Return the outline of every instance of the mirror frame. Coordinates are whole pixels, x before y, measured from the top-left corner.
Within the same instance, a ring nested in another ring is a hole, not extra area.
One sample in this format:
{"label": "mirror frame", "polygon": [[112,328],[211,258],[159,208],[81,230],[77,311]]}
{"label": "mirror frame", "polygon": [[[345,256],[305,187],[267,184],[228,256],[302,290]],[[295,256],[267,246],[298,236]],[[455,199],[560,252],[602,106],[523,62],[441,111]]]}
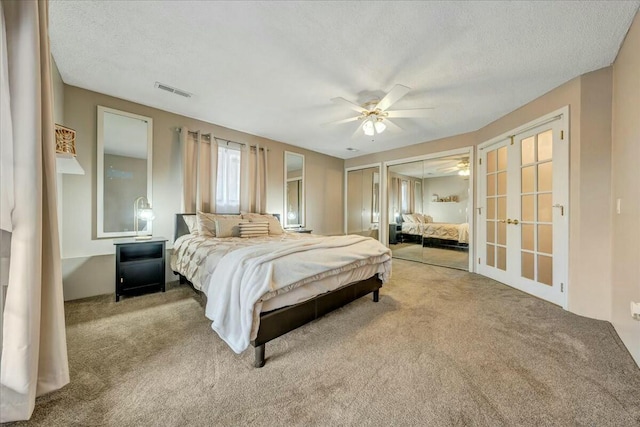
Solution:
{"label": "mirror frame", "polygon": [[[305,156],[306,155],[284,150],[284,172],[283,179],[284,183],[283,187],[284,191],[283,196],[283,228],[304,228],[306,219],[305,209],[306,205],[305,200],[305,176],[306,172],[305,167]],[[302,169],[300,210],[299,217],[299,221],[295,224],[289,224],[287,215],[288,207],[287,199],[288,187],[288,183],[290,180],[288,179],[287,160],[288,154],[302,157]]]}
{"label": "mirror frame", "polygon": [[[104,232],[104,114],[108,113],[120,115],[144,121],[147,123],[147,193],[145,196],[152,207],[152,165],[153,123],[153,119],[149,117],[123,111],[98,105],[97,108],[97,173],[96,171],[97,193],[96,207],[97,211],[97,222],[96,226],[98,238],[108,238],[134,236],[136,235],[135,231],[109,232]],[[147,230],[144,233],[152,234],[152,222],[148,222]]]}

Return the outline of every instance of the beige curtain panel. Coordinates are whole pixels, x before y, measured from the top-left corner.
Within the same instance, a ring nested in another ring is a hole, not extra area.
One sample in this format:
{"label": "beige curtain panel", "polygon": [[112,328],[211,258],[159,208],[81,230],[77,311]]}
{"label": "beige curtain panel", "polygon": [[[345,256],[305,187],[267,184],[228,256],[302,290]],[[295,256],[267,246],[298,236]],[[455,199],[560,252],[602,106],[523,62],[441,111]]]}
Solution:
{"label": "beige curtain panel", "polygon": [[180,133],[182,160],[183,190],[182,205],[182,213],[193,213],[197,211],[216,212],[217,167],[218,159],[218,145],[213,137],[207,138],[199,132],[192,132],[186,127],[182,127]]}
{"label": "beige curtain panel", "polygon": [[58,389],[69,382],[56,203],[55,143],[50,55],[48,32],[48,2],[35,0],[13,1],[1,0],[0,5],[2,47],[0,48],[1,68],[0,96],[2,109],[0,143],[2,155],[2,202],[8,201],[13,204],[1,210],[3,269],[0,275],[7,284],[2,316],[2,353],[0,375],[0,422],[30,419],[35,403],[36,396]]}

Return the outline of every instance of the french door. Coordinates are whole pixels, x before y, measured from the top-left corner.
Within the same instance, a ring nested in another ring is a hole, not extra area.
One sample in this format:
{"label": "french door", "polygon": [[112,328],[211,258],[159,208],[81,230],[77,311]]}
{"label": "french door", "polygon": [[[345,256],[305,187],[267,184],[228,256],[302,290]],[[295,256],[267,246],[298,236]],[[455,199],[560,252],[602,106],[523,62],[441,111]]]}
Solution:
{"label": "french door", "polygon": [[564,123],[560,118],[480,148],[478,216],[478,272],[501,282],[548,301],[566,307],[566,289],[568,270],[568,141],[564,138]]}

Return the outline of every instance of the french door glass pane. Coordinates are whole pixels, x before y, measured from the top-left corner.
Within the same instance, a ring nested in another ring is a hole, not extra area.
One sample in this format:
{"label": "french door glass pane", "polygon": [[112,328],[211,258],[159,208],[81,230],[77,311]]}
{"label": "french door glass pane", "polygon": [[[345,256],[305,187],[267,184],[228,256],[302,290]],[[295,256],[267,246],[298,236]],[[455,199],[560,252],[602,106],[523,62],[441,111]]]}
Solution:
{"label": "french door glass pane", "polygon": [[506,271],[507,262],[506,257],[506,248],[504,247],[499,247],[498,245],[497,250],[497,258],[496,267],[500,269]]}
{"label": "french door glass pane", "polygon": [[535,281],[534,272],[535,272],[534,267],[534,254],[526,252],[521,252],[521,272],[522,276]]}
{"label": "french door glass pane", "polygon": [[531,166],[522,168],[521,185],[521,189],[522,193],[530,193],[534,191],[535,181],[534,175],[535,171],[535,166]]}
{"label": "french door glass pane", "polygon": [[552,286],[552,257],[542,255],[538,255],[537,260],[538,260],[537,279],[538,282],[544,284]]}
{"label": "french door glass pane", "polygon": [[533,251],[535,250],[534,245],[534,224],[522,224],[521,228],[522,230],[522,243],[521,245],[522,249]]}
{"label": "french door glass pane", "polygon": [[498,149],[498,166],[497,170],[499,171],[503,171],[507,169],[507,148],[506,146]]}
{"label": "french door glass pane", "polygon": [[552,191],[552,162],[547,162],[538,165],[538,191],[543,192],[548,191]]}
{"label": "french door glass pane", "polygon": [[553,245],[552,236],[552,225],[541,224],[543,225],[538,225],[538,252],[542,252],[548,254],[553,254],[552,243]]}
{"label": "french door glass pane", "polygon": [[552,222],[552,194],[548,193],[544,194],[538,194],[538,222]]}
{"label": "french door glass pane", "polygon": [[535,162],[535,137],[533,136],[522,140],[521,147],[521,164],[523,165]]}
{"label": "french door glass pane", "polygon": [[535,221],[534,214],[534,195],[523,195],[522,198],[521,215],[522,221]]}
{"label": "french door glass pane", "polygon": [[495,246],[493,245],[487,244],[486,247],[486,255],[487,259],[486,262],[487,266],[495,267]]}
{"label": "french door glass pane", "polygon": [[552,158],[552,151],[553,143],[552,130],[549,130],[542,133],[538,134],[538,140],[537,161],[541,162]]}

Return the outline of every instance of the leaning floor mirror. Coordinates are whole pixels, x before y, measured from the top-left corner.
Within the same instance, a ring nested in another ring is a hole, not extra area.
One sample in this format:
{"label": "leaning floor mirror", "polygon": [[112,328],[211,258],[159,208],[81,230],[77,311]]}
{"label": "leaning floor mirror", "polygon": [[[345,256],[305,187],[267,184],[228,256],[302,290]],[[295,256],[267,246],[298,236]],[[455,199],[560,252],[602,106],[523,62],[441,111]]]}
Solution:
{"label": "leaning floor mirror", "polygon": [[146,212],[151,209],[152,181],[152,144],[153,124],[151,118],[105,107],[98,106],[97,115],[97,237],[101,238],[151,235],[152,216],[140,216],[139,212]]}
{"label": "leaning floor mirror", "polygon": [[304,155],[285,151],[284,164],[284,185],[285,205],[284,226],[289,228],[294,227],[304,227],[304,199],[305,195],[304,184],[304,166],[305,164]]}

